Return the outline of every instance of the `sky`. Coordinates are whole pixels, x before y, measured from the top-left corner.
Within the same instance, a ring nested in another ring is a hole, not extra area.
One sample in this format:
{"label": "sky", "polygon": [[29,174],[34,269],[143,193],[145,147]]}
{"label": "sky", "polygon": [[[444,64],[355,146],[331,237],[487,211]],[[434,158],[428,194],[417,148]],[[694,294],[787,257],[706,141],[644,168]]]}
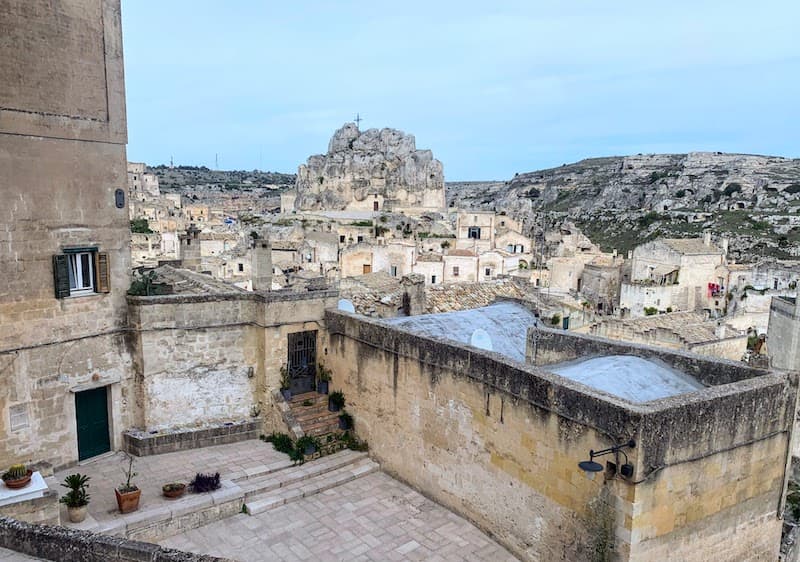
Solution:
{"label": "sky", "polygon": [[665,2],[574,0],[570,2],[380,1],[122,0],[122,13],[129,138],[128,159],[153,164],[170,163],[236,169],[294,172],[312,154],[324,153],[333,131],[361,114],[361,129],[391,127],[415,135],[418,148],[428,148],[443,163],[446,181],[503,180],[524,172],[598,156],[707,150],[800,157],[800,34],[800,1],[672,0]]}

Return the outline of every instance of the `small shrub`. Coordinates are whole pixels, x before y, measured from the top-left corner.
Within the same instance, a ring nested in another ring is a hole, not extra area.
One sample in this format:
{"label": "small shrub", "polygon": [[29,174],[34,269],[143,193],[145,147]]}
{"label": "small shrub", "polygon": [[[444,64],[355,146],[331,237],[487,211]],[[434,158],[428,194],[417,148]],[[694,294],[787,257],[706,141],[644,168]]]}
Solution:
{"label": "small shrub", "polygon": [[552,316],[550,321],[551,325],[556,326],[560,325],[561,319],[561,315],[557,313]]}
{"label": "small shrub", "polygon": [[213,491],[219,489],[220,485],[220,474],[218,472],[214,474],[207,474],[197,473],[195,477],[189,485],[193,492],[194,493],[204,493]]}
{"label": "small shrub", "polygon": [[684,189],[680,189],[675,193],[675,197],[678,198],[683,198],[686,194],[686,190]]}
{"label": "small shrub", "polygon": [[351,450],[358,451],[368,451],[369,448],[366,442],[358,439],[348,431],[347,431],[342,434],[340,438],[347,448]]}
{"label": "small shrub", "polygon": [[344,407],[345,403],[345,397],[341,391],[335,391],[330,394],[329,399],[329,403],[336,407],[340,409]]}
{"label": "small shrub", "polygon": [[148,219],[144,218],[140,218],[138,219],[134,219],[130,221],[130,229],[132,233],[138,233],[147,234],[154,233],[149,227]]}
{"label": "small shrub", "polygon": [[645,315],[649,316],[658,314],[658,309],[655,307],[645,307],[644,310]]}
{"label": "small shrub", "polygon": [[61,486],[69,489],[69,491],[59,499],[59,502],[64,504],[68,507],[81,507],[89,504],[90,496],[86,490],[90,476],[77,473],[67,476]]}
{"label": "small shrub", "polygon": [[270,442],[276,451],[289,454],[294,450],[294,445],[290,436],[284,433],[273,432],[273,433],[263,439],[266,442]]}

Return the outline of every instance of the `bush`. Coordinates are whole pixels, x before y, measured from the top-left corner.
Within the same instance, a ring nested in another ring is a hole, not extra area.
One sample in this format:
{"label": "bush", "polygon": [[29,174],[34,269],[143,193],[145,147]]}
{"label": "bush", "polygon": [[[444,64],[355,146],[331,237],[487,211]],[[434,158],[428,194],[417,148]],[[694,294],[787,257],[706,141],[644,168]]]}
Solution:
{"label": "bush", "polygon": [[552,316],[550,321],[551,325],[556,326],[560,325],[561,319],[561,315],[557,313]]}
{"label": "bush", "polygon": [[738,183],[731,183],[726,186],[723,192],[725,196],[730,196],[737,192],[741,192],[743,187]]}
{"label": "bush", "polygon": [[195,477],[189,485],[194,493],[204,493],[213,491],[219,489],[220,485],[220,474],[218,472],[214,474],[207,474],[197,473]]}
{"label": "bush", "polygon": [[139,219],[134,219],[130,221],[130,228],[132,233],[150,234],[154,232],[149,228],[149,221],[145,218],[141,218]]}
{"label": "bush", "polygon": [[680,189],[675,193],[675,197],[678,198],[683,198],[686,194],[686,190],[684,189]]}
{"label": "bush", "polygon": [[263,441],[272,443],[275,450],[289,455],[294,449],[294,445],[290,436],[283,433],[274,432],[268,436],[263,437]]}
{"label": "bush", "polygon": [[644,310],[645,315],[649,316],[658,314],[658,309],[655,307],[645,307]]}

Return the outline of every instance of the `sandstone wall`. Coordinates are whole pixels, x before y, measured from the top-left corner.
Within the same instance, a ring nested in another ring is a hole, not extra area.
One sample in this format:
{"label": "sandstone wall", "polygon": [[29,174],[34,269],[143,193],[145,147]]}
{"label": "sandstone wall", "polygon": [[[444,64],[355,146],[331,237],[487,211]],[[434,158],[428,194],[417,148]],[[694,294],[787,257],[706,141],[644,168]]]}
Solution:
{"label": "sandstone wall", "polygon": [[[77,460],[77,447],[74,392],[94,386],[109,386],[112,445],[119,442],[120,433],[130,420],[131,383],[129,346],[125,336],[125,293],[130,283],[130,264],[128,208],[115,205],[115,189],[126,190],[126,130],[119,0],[71,0],[54,4],[44,0],[10,0],[0,3],[0,19],[4,32],[3,55],[0,59],[0,293],[0,435],[0,467],[19,461],[46,460],[58,466]],[[63,299],[55,298],[52,257],[71,247],[95,247],[109,256],[111,292]]]}
{"label": "sandstone wall", "polygon": [[323,360],[327,343],[323,319],[325,307],[335,307],[338,293],[331,291],[305,293],[282,293],[187,296],[129,297],[130,317],[135,340],[134,344],[138,385],[137,408],[141,413],[135,424],[146,431],[197,426],[232,421],[240,421],[263,415],[266,425],[271,426],[272,391],[280,386],[280,368],[287,360],[288,333],[317,329],[318,358]]}
{"label": "sandstone wall", "polygon": [[[585,387],[538,369],[507,362],[502,357],[431,338],[424,338],[339,312],[327,312],[334,388],[343,390],[359,434],[370,442],[372,452],[387,470],[486,529],[522,558],[533,560],[652,559],[706,560],[713,556],[722,560],[763,560],[776,558],[780,536],[779,508],[783,497],[789,434],[795,409],[797,378],[656,350],[664,359],[691,372],[708,369],[703,380],[734,382],[722,387],[640,405],[587,391]],[[634,469],[633,477],[588,480],[576,464],[596,450],[634,437],[637,447],[626,450]],[[612,350],[613,344],[592,338],[575,338],[571,346],[553,337],[546,347],[588,354]],[[741,533],[742,541],[729,540],[734,533]],[[562,340],[571,336],[553,331]]]}

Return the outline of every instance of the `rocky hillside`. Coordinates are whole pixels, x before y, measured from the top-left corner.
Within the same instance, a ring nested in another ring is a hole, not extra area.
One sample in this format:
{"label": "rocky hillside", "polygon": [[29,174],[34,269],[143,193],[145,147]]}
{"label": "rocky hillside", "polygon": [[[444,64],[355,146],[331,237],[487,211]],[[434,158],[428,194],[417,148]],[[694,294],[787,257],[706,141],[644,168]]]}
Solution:
{"label": "rocky hillside", "polygon": [[589,159],[555,168],[519,174],[503,184],[459,184],[457,192],[449,197],[469,206],[502,210],[525,218],[529,227],[569,220],[579,226],[592,240],[608,250],[615,248],[624,251],[642,242],[661,236],[680,237],[697,235],[708,228],[718,235],[730,235],[732,255],[743,261],[763,255],[787,258],[800,256],[800,159],[721,153],[690,153],[686,154],[643,155]]}
{"label": "rocky hillside", "polygon": [[294,185],[296,175],[273,172],[235,170],[228,171],[218,170],[212,170],[206,167],[180,166],[170,167],[162,165],[154,167],[148,167],[147,171],[158,176],[160,189],[168,191],[201,186],[212,186],[223,189],[233,191],[237,190],[246,191],[256,188],[271,188],[284,189]]}

